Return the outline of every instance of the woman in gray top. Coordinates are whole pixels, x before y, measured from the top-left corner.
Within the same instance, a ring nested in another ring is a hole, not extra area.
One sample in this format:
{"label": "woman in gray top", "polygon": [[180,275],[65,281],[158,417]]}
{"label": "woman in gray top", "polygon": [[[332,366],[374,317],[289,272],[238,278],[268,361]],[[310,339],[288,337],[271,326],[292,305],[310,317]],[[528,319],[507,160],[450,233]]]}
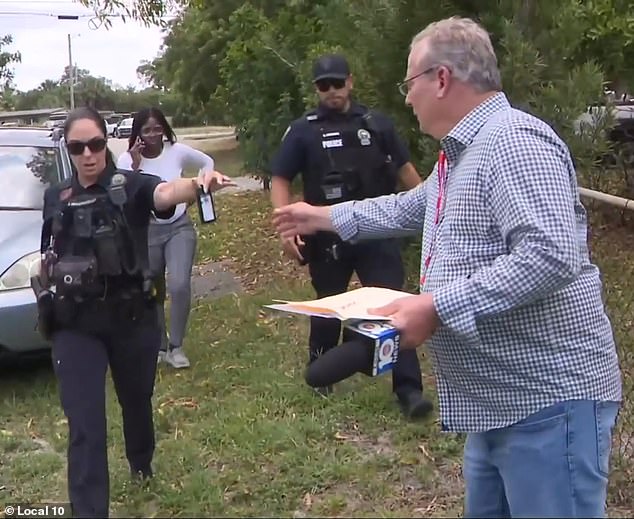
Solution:
{"label": "woman in gray top", "polygon": [[[150,269],[155,277],[160,298],[164,301],[166,293],[165,273],[167,269],[167,285],[171,302],[170,311],[170,330],[168,335],[166,331],[164,306],[160,304],[159,319],[162,329],[162,341],[159,362],[164,361],[176,368],[185,368],[191,365],[182,347],[191,305],[191,277],[196,248],[196,233],[187,212],[187,204],[181,204],[176,207],[175,215],[168,219],[151,218],[148,237]],[[160,110],[152,107],[141,110],[135,115],[129,142],[129,149],[119,157],[117,165],[121,169],[139,170],[156,175],[168,181],[181,177],[185,168],[199,169],[201,173],[214,170],[214,160],[207,155],[177,141],[173,130]]]}

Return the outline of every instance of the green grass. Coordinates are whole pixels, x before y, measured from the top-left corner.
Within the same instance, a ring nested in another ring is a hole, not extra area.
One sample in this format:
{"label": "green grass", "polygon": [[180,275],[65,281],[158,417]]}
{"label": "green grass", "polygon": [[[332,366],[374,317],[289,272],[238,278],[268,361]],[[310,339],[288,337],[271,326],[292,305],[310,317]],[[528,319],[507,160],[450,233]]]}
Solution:
{"label": "green grass", "polygon": [[[198,301],[193,307],[186,347],[194,366],[188,371],[177,371],[161,366],[156,385],[155,400],[157,439],[156,478],[146,488],[129,483],[122,439],[120,411],[109,379],[107,386],[113,514],[137,517],[158,514],[166,516],[289,516],[298,511],[319,515],[411,515],[416,508],[428,508],[440,515],[458,512],[462,496],[450,485],[442,488],[438,474],[447,471],[457,476],[460,448],[457,438],[439,435],[434,419],[416,425],[403,421],[391,397],[389,378],[374,380],[361,376],[341,384],[335,397],[327,401],[308,390],[302,379],[306,350],[307,320],[270,313],[261,307],[276,296],[311,296],[312,292],[304,272],[280,258],[278,243],[268,225],[269,201],[261,194],[218,196],[218,224],[200,227],[199,261],[225,259],[239,274],[246,291],[243,295]],[[6,502],[65,501],[65,455],[67,426],[57,398],[55,378],[47,367],[1,378],[0,384],[0,415],[4,417],[0,430],[0,497]]]}
{"label": "green grass", "polygon": [[[435,416],[421,423],[409,423],[401,417],[390,393],[390,378],[358,375],[338,385],[335,396],[327,400],[314,395],[302,381],[307,349],[307,319],[269,312],[261,307],[276,297],[313,297],[305,270],[283,259],[269,223],[269,201],[263,193],[217,196],[218,222],[197,227],[199,235],[198,262],[223,260],[240,278],[245,292],[213,300],[199,300],[193,305],[186,347],[193,364],[189,370],[179,371],[160,366],[154,398],[157,447],[154,463],[156,478],[145,486],[129,483],[122,439],[121,418],[110,380],[107,385],[112,510],[114,516],[242,516],[455,517],[461,513],[463,495],[460,469],[462,437],[440,433]],[[66,501],[65,460],[67,426],[58,401],[54,376],[47,366],[0,376],[0,502]],[[623,262],[631,262],[633,249],[614,232],[603,230],[593,235],[595,250],[609,284],[608,297],[620,342],[631,341],[631,321],[618,305],[634,287],[634,276],[624,277]],[[624,483],[612,492],[615,512],[627,516],[633,512],[631,484]],[[435,398],[430,370],[421,347],[420,351],[427,394]],[[616,503],[619,489],[627,498]]]}

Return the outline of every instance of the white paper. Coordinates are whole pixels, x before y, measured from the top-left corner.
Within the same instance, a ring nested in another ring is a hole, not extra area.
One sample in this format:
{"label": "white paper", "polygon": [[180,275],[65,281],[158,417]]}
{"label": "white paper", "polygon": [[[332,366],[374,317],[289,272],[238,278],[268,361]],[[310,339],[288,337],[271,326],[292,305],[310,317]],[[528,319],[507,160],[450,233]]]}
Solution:
{"label": "white paper", "polygon": [[358,289],[333,296],[318,299],[303,301],[290,301],[279,304],[265,305],[265,307],[294,314],[332,318],[336,318],[343,321],[353,319],[384,321],[390,321],[389,317],[367,313],[369,309],[378,308],[386,305],[399,298],[413,296],[409,293],[390,289],[375,287],[363,287]]}

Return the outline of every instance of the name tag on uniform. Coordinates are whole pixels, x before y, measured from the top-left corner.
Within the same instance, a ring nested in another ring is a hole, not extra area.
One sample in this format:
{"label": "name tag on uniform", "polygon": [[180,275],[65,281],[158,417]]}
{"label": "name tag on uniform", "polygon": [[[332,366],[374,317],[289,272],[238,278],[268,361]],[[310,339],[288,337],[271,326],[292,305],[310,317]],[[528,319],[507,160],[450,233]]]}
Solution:
{"label": "name tag on uniform", "polygon": [[343,140],[341,139],[336,139],[332,140],[322,141],[322,146],[324,149],[329,148],[343,147]]}
{"label": "name tag on uniform", "polygon": [[333,185],[335,186],[324,186],[324,189],[323,187],[325,198],[328,200],[338,199],[342,197],[343,194],[341,186]]}

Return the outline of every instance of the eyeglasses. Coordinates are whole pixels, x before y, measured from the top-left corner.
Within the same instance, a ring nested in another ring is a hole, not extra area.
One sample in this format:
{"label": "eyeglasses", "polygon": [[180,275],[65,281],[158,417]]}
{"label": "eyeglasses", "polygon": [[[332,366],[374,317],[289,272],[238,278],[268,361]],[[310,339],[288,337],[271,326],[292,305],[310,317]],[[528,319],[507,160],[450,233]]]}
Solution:
{"label": "eyeglasses", "polygon": [[397,85],[399,91],[403,96],[407,96],[409,89],[409,85],[413,80],[426,74],[438,68],[438,65],[433,65],[425,70],[406,79],[402,82]]}
{"label": "eyeglasses", "polygon": [[86,147],[93,153],[102,152],[105,148],[107,143],[106,139],[102,138],[93,138],[86,142],[82,141],[69,141],[67,144],[67,149],[71,155],[79,155],[83,154]]}
{"label": "eyeglasses", "polygon": [[345,86],[345,79],[333,78],[326,78],[316,81],[315,83],[317,87],[320,92],[327,92],[331,86],[338,90]]}
{"label": "eyeglasses", "polygon": [[143,136],[157,135],[161,135],[165,132],[164,131],[163,127],[159,125],[151,127],[146,127],[142,128],[140,132]]}

